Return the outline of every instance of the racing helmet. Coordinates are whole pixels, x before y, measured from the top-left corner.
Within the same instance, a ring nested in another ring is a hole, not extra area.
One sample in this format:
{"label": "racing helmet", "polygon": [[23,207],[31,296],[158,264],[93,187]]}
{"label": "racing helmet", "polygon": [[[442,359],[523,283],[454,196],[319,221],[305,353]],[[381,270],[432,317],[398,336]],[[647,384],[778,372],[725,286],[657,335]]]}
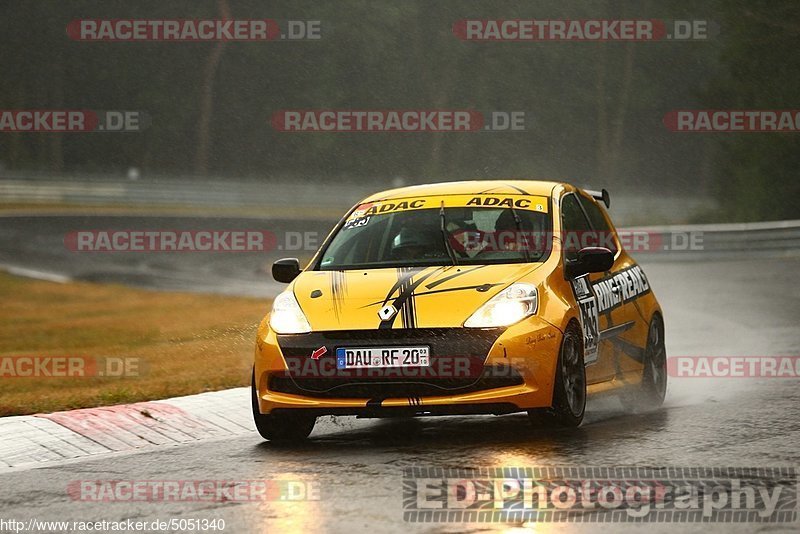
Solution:
{"label": "racing helmet", "polygon": [[423,227],[415,229],[404,227],[400,231],[394,238],[392,242],[392,250],[396,250],[408,247],[429,247],[436,244],[436,235],[431,235],[433,228],[429,227]]}

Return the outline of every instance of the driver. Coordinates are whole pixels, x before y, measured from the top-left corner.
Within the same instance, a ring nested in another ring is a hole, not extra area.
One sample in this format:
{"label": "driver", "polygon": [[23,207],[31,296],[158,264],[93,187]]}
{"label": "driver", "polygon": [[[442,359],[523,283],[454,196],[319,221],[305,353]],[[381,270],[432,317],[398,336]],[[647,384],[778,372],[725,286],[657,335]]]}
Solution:
{"label": "driver", "polygon": [[411,227],[407,224],[395,236],[392,241],[391,250],[391,258],[394,260],[410,260],[429,257],[437,257],[442,256],[442,239],[440,230],[430,225]]}
{"label": "driver", "polygon": [[529,218],[517,213],[520,221],[518,226],[514,217],[514,213],[510,210],[503,210],[495,222],[495,242],[498,250],[505,251],[522,251],[527,246],[530,253],[539,253],[538,246],[537,246],[540,236],[537,236]]}

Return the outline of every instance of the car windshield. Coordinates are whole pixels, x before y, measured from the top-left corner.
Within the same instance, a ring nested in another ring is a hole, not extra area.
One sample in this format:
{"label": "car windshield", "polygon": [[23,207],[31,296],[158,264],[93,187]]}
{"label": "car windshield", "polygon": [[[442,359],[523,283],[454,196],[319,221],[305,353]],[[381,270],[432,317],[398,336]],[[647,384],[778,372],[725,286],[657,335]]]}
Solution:
{"label": "car windshield", "polygon": [[[449,207],[418,209],[360,216],[358,208],[340,228],[323,252],[318,269],[323,270],[339,270],[343,269],[449,265],[455,263],[467,265],[507,263],[540,262],[546,259],[550,251],[551,217],[547,212],[511,208]],[[443,217],[445,231],[442,232]]]}

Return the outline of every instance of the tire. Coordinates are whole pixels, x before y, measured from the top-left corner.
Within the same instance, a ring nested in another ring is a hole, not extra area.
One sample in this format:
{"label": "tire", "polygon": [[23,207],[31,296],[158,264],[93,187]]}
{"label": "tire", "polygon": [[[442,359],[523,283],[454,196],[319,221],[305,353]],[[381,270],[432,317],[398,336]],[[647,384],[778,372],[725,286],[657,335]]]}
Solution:
{"label": "tire", "polygon": [[251,399],[254,422],[257,430],[264,439],[278,443],[295,443],[303,441],[309,436],[313,429],[316,421],[316,417],[310,416],[279,414],[281,415],[260,414],[254,372],[251,381]]}
{"label": "tire", "polygon": [[531,420],[536,426],[542,424],[563,427],[577,427],[582,423],[584,415],[587,395],[586,388],[586,379],[583,349],[583,338],[580,328],[574,323],[570,323],[563,336],[558,358],[553,396],[553,403],[550,408],[543,410],[532,410],[528,412]]}
{"label": "tire", "polygon": [[645,410],[651,410],[660,407],[665,399],[667,383],[667,362],[664,335],[664,325],[663,320],[659,314],[655,314],[652,319],[648,331],[648,337],[643,359],[643,374],[637,404]]}

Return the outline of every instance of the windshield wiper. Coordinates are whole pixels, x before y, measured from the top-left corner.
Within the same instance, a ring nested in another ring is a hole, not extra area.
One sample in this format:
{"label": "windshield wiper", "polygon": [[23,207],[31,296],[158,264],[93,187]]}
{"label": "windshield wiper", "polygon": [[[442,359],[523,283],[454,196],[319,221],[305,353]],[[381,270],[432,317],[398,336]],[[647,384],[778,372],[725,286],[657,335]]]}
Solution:
{"label": "windshield wiper", "polygon": [[457,258],[455,252],[450,244],[448,234],[446,228],[446,219],[444,201],[442,201],[440,211],[440,228],[443,238],[445,247],[448,254],[454,266],[458,264]]}
{"label": "windshield wiper", "polygon": [[[512,214],[516,227],[518,234],[516,242],[519,243],[523,233],[521,220],[518,214],[513,206],[510,206],[509,208]],[[523,247],[524,257],[526,264],[531,262],[528,239],[525,237]]]}

